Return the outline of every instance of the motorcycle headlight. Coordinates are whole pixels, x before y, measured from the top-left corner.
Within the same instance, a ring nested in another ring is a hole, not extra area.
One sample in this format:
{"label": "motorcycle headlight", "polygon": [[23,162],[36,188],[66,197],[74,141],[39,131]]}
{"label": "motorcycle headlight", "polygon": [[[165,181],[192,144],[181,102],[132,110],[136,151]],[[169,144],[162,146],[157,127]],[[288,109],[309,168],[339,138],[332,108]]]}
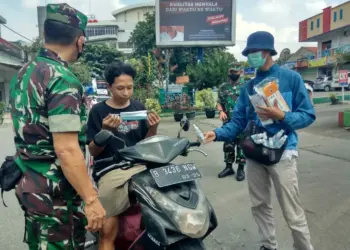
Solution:
{"label": "motorcycle headlight", "polygon": [[200,200],[199,200],[197,208],[193,209],[187,208],[179,205],[161,193],[157,190],[150,187],[146,187],[146,189],[152,197],[174,222],[178,228],[180,232],[192,238],[200,238],[204,236],[207,232],[209,228],[209,209],[206,200],[203,194],[199,193]]}

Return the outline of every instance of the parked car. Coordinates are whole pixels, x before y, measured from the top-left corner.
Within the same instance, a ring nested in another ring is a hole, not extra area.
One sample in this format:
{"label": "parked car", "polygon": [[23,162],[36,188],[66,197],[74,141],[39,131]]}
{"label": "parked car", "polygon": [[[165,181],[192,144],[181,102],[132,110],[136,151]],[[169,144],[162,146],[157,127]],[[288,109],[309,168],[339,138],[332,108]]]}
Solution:
{"label": "parked car", "polygon": [[313,87],[314,91],[324,91],[328,92],[329,91],[334,87],[333,84],[333,77],[331,76],[322,75],[316,78],[316,79]]}

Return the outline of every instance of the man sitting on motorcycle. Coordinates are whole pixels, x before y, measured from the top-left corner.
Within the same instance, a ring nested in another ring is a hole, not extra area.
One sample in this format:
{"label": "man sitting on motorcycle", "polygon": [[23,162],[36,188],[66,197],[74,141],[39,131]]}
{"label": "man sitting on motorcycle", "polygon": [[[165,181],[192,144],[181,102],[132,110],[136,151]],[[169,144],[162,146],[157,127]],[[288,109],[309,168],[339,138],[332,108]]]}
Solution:
{"label": "man sitting on motorcycle", "polygon": [[[95,135],[103,129],[111,131],[116,136],[125,141],[127,147],[132,146],[144,139],[151,136],[156,135],[160,118],[156,113],[150,112],[148,116],[147,120],[127,121],[121,121],[118,115],[122,112],[128,112],[146,110],[145,106],[136,100],[131,99],[133,95],[134,81],[136,73],[134,69],[129,65],[121,62],[112,63],[105,71],[105,77],[108,84],[108,89],[112,95],[110,99],[94,105],[90,112],[87,127],[87,141],[90,153],[96,161],[113,156],[116,149],[115,147],[123,148],[125,145],[103,146],[97,144],[94,140]],[[99,192],[99,198],[106,211],[106,222],[103,228],[100,232],[99,243],[99,250],[110,250],[115,249],[114,243],[118,233],[118,215],[126,211],[130,206],[128,192],[128,186],[130,178],[141,171],[145,170],[145,166],[135,166],[127,170],[116,169],[105,173],[97,178],[95,173],[99,172],[108,166],[99,166],[99,170],[95,165],[93,168],[94,181],[98,184]]]}

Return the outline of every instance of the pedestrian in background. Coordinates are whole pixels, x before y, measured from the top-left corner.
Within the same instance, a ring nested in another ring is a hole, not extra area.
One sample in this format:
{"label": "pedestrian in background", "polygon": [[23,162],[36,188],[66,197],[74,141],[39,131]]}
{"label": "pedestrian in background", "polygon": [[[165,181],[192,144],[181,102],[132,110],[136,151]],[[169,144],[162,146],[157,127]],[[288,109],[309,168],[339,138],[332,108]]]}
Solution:
{"label": "pedestrian in background", "polygon": [[[225,125],[230,119],[240,93],[240,89],[241,65],[238,63],[234,63],[230,65],[230,68],[228,74],[228,82],[221,85],[219,89],[218,96],[217,109],[219,113],[219,118]],[[229,141],[224,143],[223,147],[224,155],[224,159],[226,166],[224,170],[218,174],[219,179],[228,176],[236,174],[233,168],[233,163],[239,164],[238,165],[237,173],[236,177],[237,181],[243,181],[245,177],[244,167],[246,162],[244,155],[241,148],[239,144],[241,137],[239,134],[233,141]]]}

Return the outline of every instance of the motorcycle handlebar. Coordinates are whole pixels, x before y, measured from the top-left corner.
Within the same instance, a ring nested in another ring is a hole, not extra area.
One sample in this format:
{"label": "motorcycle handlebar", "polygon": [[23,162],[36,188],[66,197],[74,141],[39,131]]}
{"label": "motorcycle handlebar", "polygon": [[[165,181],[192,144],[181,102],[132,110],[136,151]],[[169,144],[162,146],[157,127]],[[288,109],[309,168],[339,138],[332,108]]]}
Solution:
{"label": "motorcycle handlebar", "polygon": [[111,163],[115,161],[114,157],[108,157],[110,158],[106,158],[99,160],[95,161],[96,166],[97,165],[103,163]]}
{"label": "motorcycle handlebar", "polygon": [[202,144],[198,141],[196,142],[190,142],[189,146],[192,147],[198,147]]}

